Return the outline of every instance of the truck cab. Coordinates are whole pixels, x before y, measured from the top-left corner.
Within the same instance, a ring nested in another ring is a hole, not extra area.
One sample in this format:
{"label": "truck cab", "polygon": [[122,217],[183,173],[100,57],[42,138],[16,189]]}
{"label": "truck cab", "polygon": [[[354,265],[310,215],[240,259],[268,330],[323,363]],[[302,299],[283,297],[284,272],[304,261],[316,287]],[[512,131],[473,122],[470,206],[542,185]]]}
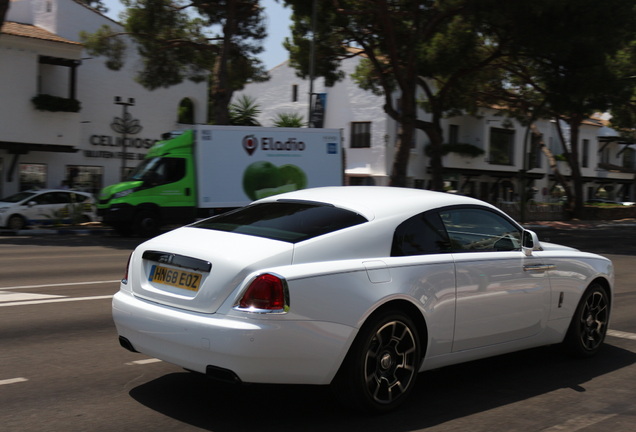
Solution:
{"label": "truck cab", "polygon": [[193,221],[196,215],[196,198],[193,153],[193,132],[189,130],[172,139],[159,142],[151,148],[143,161],[133,170],[125,181],[104,188],[99,195],[98,212],[105,224],[111,226],[122,235],[138,234],[142,236],[154,235],[163,224],[181,224]]}

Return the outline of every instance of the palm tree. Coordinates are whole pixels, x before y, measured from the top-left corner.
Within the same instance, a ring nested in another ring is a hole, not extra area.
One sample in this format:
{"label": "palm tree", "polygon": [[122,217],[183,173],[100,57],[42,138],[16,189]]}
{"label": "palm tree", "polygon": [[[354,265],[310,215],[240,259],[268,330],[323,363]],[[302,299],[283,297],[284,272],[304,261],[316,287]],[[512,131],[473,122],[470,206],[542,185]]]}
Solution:
{"label": "palm tree", "polygon": [[230,125],[247,126],[261,126],[257,119],[257,117],[261,112],[260,106],[256,102],[256,100],[246,95],[243,95],[235,102],[229,105]]}
{"label": "palm tree", "polygon": [[294,127],[298,128],[306,126],[303,116],[297,113],[278,113],[273,119],[273,123],[275,127]]}

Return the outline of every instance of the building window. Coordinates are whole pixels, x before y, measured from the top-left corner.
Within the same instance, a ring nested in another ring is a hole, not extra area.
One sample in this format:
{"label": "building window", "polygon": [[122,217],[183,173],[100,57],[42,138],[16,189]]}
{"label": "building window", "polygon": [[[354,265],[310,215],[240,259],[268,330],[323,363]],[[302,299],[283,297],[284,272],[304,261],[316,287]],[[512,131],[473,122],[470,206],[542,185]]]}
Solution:
{"label": "building window", "polygon": [[351,122],[351,137],[350,141],[351,145],[350,148],[367,148],[371,147],[371,122]]}
{"label": "building window", "polygon": [[489,153],[490,157],[489,160],[490,164],[503,165],[513,165],[514,159],[514,142],[515,134],[514,130],[497,128],[490,128],[490,144]]}
{"label": "building window", "polygon": [[195,124],[195,117],[194,104],[190,98],[184,98],[179,102],[178,113],[178,117],[177,122],[183,124]]}
{"label": "building window", "polygon": [[451,125],[453,124],[449,125],[448,136],[448,144],[458,144],[459,140],[459,125]]}
{"label": "building window", "polygon": [[623,167],[627,170],[634,170],[635,166],[635,153],[634,149],[630,148],[626,148],[623,154]]}
{"label": "building window", "polygon": [[298,100],[298,85],[294,84],[292,86],[292,102],[297,102]]}
{"label": "building window", "polygon": [[95,194],[99,193],[103,186],[103,174],[104,168],[99,166],[66,165],[66,174],[62,186],[77,190],[88,192]]}
{"label": "building window", "polygon": [[602,151],[600,156],[601,158],[601,163],[604,164],[609,164],[610,162],[610,153],[609,148],[610,147],[606,146],[605,147]]}
{"label": "building window", "polygon": [[20,187],[20,191],[31,189],[40,189],[46,187],[47,173],[47,165],[43,164],[20,164],[19,171]]}
{"label": "building window", "polygon": [[581,166],[585,168],[590,166],[589,165],[589,154],[590,140],[586,139],[583,139],[582,144],[582,157]]}

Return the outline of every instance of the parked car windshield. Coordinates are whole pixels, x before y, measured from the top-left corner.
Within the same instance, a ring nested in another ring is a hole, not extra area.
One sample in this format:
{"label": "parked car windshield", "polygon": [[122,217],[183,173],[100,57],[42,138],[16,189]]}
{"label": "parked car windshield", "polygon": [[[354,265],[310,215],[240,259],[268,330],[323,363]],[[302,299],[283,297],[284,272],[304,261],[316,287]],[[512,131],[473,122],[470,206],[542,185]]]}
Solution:
{"label": "parked car windshield", "polygon": [[5,198],[2,198],[0,201],[4,202],[15,203],[16,203],[36,195],[36,193],[32,192],[20,192]]}
{"label": "parked car windshield", "polygon": [[329,205],[301,202],[283,202],[279,202],[255,204],[238,210],[220,215],[194,224],[194,227],[245,234],[294,243],[302,241],[359,224],[367,222],[366,218],[356,213]]}

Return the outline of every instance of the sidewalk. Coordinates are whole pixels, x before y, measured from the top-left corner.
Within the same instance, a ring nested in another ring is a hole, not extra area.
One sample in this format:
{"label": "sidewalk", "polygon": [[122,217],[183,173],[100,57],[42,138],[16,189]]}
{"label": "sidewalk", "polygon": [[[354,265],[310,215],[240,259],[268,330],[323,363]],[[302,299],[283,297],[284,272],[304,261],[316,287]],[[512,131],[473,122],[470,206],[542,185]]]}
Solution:
{"label": "sidewalk", "polygon": [[523,224],[524,227],[528,229],[552,229],[565,230],[588,229],[595,229],[611,227],[636,227],[636,219],[630,218],[629,219],[611,220],[602,220],[584,221],[580,220],[560,221],[534,221]]}
{"label": "sidewalk", "polygon": [[113,229],[100,223],[92,223],[84,225],[74,225],[53,227],[39,226],[27,228],[17,231],[3,228],[0,228],[0,236],[23,236],[46,235],[108,235],[114,232]]}

